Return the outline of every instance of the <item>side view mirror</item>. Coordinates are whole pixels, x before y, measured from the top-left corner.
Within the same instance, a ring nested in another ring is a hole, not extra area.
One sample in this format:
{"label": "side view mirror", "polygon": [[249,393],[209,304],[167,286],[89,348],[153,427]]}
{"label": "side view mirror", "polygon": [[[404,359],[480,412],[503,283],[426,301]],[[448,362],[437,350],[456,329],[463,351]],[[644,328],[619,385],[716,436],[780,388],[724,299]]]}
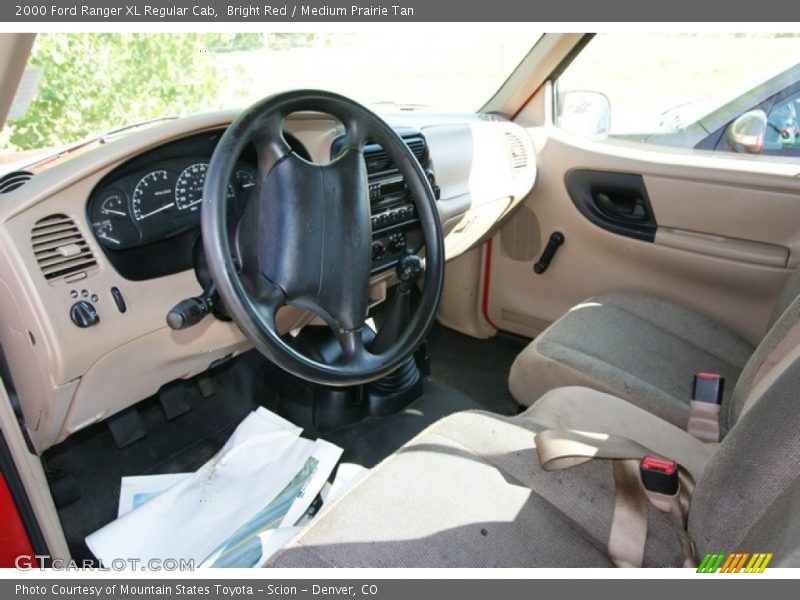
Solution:
{"label": "side view mirror", "polygon": [[764,110],[758,109],[746,112],[733,121],[726,132],[726,140],[730,147],[737,152],[756,154],[762,153],[767,129],[767,116]]}
{"label": "side view mirror", "polygon": [[576,90],[563,93],[559,98],[558,108],[557,125],[563,130],[583,136],[600,137],[607,135],[610,128],[610,103],[607,96],[599,92],[584,90]]}

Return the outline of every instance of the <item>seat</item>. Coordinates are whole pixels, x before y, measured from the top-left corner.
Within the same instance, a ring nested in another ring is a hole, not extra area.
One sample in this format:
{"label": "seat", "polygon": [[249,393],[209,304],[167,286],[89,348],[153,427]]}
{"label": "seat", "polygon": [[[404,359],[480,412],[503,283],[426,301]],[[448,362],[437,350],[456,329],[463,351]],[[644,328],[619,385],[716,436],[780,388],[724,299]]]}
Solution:
{"label": "seat", "polygon": [[800,310],[797,298],[800,287],[800,275],[794,273],[777,302],[770,320],[768,332],[757,348],[708,318],[666,300],[632,293],[618,293],[599,296],[579,304],[545,330],[518,355],[510,370],[509,385],[511,393],[520,404],[529,406],[548,391],[562,386],[579,385],[610,393],[625,399],[682,428],[687,426],[694,373],[702,371],[716,372],[726,378],[721,426],[723,435],[731,425],[758,372],[784,338],[797,326]]}
{"label": "seat", "polygon": [[[597,567],[612,566],[606,550],[614,506],[614,483],[610,461],[597,459],[559,472],[546,472],[540,467],[533,444],[533,434],[544,427],[537,419],[558,419],[548,406],[560,406],[569,398],[593,408],[606,425],[618,424],[619,432],[640,430],[639,435],[655,453],[682,449],[687,455],[675,457],[683,463],[699,443],[677,427],[625,401],[591,389],[571,387],[552,391],[525,413],[511,418],[483,412],[461,412],[437,422],[377,467],[360,484],[328,508],[269,562],[272,567]],[[794,347],[762,378],[744,401],[737,420],[724,440],[690,465],[697,482],[688,512],[688,533],[696,546],[696,557],[709,552],[774,552],[773,566],[800,566],[800,403],[794,401],[800,380],[800,347]],[[649,506],[644,566],[681,567],[680,532],[673,520]]]}

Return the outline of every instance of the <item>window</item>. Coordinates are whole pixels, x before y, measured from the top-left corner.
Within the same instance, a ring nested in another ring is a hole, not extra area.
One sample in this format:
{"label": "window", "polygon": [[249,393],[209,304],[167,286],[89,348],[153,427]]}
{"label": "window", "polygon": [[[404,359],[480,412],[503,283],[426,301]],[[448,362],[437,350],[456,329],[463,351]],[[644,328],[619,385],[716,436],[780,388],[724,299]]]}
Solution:
{"label": "window", "polygon": [[556,126],[582,136],[681,148],[790,157],[800,157],[800,34],[714,34],[666,33],[662,34],[600,34],[595,36],[561,74],[556,83]]}

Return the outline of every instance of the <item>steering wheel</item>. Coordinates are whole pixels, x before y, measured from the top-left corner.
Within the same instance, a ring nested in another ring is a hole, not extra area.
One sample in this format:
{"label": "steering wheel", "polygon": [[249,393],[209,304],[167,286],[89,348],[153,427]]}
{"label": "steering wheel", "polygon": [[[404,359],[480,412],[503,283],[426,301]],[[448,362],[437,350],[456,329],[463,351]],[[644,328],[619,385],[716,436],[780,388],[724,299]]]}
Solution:
{"label": "steering wheel", "polygon": [[[245,335],[264,356],[289,373],[315,383],[339,387],[366,383],[384,377],[405,362],[424,340],[432,324],[442,291],[444,266],[443,235],[430,182],[409,148],[395,131],[373,112],[346,97],[323,91],[301,90],[269,96],[244,111],[223,134],[212,156],[206,175],[201,221],[204,247],[210,273],[227,311]],[[363,151],[366,141],[380,144],[403,175],[419,218],[425,245],[425,273],[420,296],[408,325],[396,341],[380,353],[371,353],[362,340],[368,308],[372,236],[367,174]],[[321,112],[335,117],[344,127],[343,151],[328,164],[313,164],[294,153],[282,135],[284,118],[297,111]],[[290,347],[276,328],[276,313],[286,304],[314,312],[332,331],[341,345],[341,358],[332,364],[316,361]],[[252,195],[238,225],[230,222],[228,188],[237,159],[247,145],[253,143],[258,155],[258,173]]]}

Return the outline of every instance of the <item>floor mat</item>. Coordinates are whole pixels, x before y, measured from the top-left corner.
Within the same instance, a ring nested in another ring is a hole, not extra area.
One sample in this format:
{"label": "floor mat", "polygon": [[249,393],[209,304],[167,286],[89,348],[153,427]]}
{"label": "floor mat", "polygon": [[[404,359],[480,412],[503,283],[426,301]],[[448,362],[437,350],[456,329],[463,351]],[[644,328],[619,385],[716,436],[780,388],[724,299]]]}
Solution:
{"label": "floor mat", "polygon": [[[123,449],[117,448],[107,426],[101,423],[83,430],[45,453],[46,464],[51,469],[64,471],[74,477],[81,494],[80,500],[58,511],[73,558],[80,559],[91,557],[84,543],[84,537],[116,518],[121,476],[195,471],[221,448],[239,423],[259,404],[274,411],[291,399],[276,397],[270,378],[276,375],[262,356],[252,351],[214,372],[216,393],[204,398],[193,384],[188,385],[192,398],[192,410],[172,421],[167,421],[156,397],[141,402],[138,407],[147,431],[147,437]],[[501,336],[488,340],[476,340],[437,325],[431,333],[429,344],[433,375],[426,380],[423,395],[401,412],[385,417],[367,419],[334,432],[318,433],[310,425],[310,420],[289,418],[304,429],[304,436],[322,437],[344,448],[342,460],[372,467],[431,424],[443,417],[462,410],[483,409],[505,414],[515,414],[518,406],[507,390],[508,368],[525,342],[516,338]]]}
{"label": "floor mat", "polygon": [[508,377],[511,365],[516,357],[529,342],[529,340],[501,332],[491,339],[479,339],[464,335],[437,323],[432,330],[428,338],[428,348],[432,366],[433,375],[438,381],[451,386],[467,395],[486,410],[506,415],[513,415],[519,413],[519,406],[508,390]]}
{"label": "floor mat", "polygon": [[216,372],[217,391],[205,399],[193,385],[188,388],[192,394],[192,410],[172,421],[167,421],[156,398],[147,399],[137,405],[147,432],[147,437],[119,450],[107,426],[102,423],[86,428],[46,452],[44,457],[47,468],[65,472],[74,478],[81,495],[78,501],[62,508],[58,511],[73,558],[90,557],[83,541],[86,536],[115,518],[119,499],[120,481],[122,476],[182,472],[196,470],[219,450],[239,423],[254,408],[254,399],[265,395],[262,378],[258,377],[263,368],[263,359],[255,353],[249,353]]}

